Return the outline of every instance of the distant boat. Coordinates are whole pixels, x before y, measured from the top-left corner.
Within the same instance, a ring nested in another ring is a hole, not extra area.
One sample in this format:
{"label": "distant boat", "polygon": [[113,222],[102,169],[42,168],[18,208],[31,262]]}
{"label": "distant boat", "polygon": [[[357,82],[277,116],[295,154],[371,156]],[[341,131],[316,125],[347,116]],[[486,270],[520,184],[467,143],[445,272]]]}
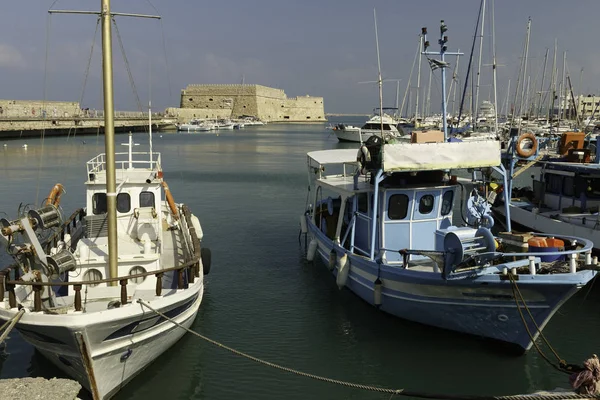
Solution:
{"label": "distant boat", "polygon": [[199,120],[197,119],[192,119],[189,123],[185,124],[177,124],[177,131],[182,132],[198,132],[209,131],[217,128],[217,125],[208,121]]}
{"label": "distant boat", "polygon": [[370,136],[385,134],[383,135],[389,139],[395,139],[399,140],[410,141],[410,135],[405,135],[400,132],[397,127],[397,122],[390,116],[384,113],[383,118],[378,115],[373,116],[360,128],[349,125],[338,124],[337,129],[334,130],[336,136],[340,142],[351,142],[364,143]]}

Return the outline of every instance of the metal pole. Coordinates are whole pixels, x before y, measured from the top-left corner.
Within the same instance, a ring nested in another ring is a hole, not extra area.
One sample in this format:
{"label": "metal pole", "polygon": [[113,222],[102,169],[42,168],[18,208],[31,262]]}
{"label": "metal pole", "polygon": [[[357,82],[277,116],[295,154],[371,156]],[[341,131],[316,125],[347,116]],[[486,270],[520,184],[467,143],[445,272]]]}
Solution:
{"label": "metal pole", "polygon": [[474,109],[473,114],[475,123],[474,126],[478,126],[479,98],[480,84],[481,68],[482,58],[483,38],[484,32],[485,14],[485,10],[486,4],[485,0],[482,0],[481,13],[481,18],[482,22],[481,27],[479,52],[478,65],[476,87],[476,93],[475,98]]}
{"label": "metal pole", "polygon": [[[101,0],[102,42],[102,54],[104,101],[105,143],[106,159],[106,177],[107,211],[109,267],[109,278],[113,278],[118,276],[118,243],[117,236],[116,193],[115,153],[114,134],[114,107],[113,84],[112,54],[111,19],[110,4],[110,0]],[[114,287],[117,282],[111,282],[107,284]]]}

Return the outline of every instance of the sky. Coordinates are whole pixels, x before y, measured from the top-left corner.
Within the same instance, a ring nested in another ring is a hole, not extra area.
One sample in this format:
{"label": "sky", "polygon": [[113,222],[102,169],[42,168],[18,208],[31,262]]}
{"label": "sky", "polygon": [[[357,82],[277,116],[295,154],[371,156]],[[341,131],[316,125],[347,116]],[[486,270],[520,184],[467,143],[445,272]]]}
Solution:
{"label": "sky", "polygon": [[[116,110],[131,111],[146,107],[151,98],[153,111],[178,106],[181,92],[188,84],[226,84],[237,83],[258,84],[283,89],[289,97],[308,95],[324,97],[325,113],[369,113],[379,105],[377,84],[360,82],[376,81],[378,72],[373,10],[376,9],[383,88],[384,106],[394,106],[398,92],[399,103],[406,97],[405,104],[414,102],[417,71],[413,72],[409,93],[405,95],[422,26],[428,27],[431,49],[437,51],[440,19],[447,23],[448,50],[465,52],[459,62],[460,98],[481,0],[221,0],[217,1],[185,0],[112,0],[112,12],[161,15],[161,20],[116,17],[118,32],[112,30]],[[102,108],[100,30],[95,35],[96,17],[92,15],[48,15],[48,9],[99,10],[101,0],[5,0],[0,18],[0,99],[81,101],[82,107]],[[546,49],[550,48],[545,87],[549,81],[555,38],[558,44],[557,66],[562,68],[563,52],[567,54],[567,68],[575,94],[600,93],[600,55],[597,38],[597,20],[600,10],[600,0],[495,0],[494,11],[499,109],[505,101],[509,79],[511,83],[510,103],[514,95],[525,40],[528,17],[531,21],[527,74],[531,87],[540,87]],[[480,101],[491,98],[491,0],[487,0],[480,85]],[[432,78],[431,111],[440,109],[441,77],[438,69]],[[426,89],[429,72],[424,61],[421,76],[421,99]],[[447,58],[453,68],[457,60],[453,55]],[[477,71],[477,51],[473,59],[473,69]],[[128,61],[124,62],[120,41]],[[135,93],[128,77],[132,74]],[[401,79],[398,91],[395,79]]]}

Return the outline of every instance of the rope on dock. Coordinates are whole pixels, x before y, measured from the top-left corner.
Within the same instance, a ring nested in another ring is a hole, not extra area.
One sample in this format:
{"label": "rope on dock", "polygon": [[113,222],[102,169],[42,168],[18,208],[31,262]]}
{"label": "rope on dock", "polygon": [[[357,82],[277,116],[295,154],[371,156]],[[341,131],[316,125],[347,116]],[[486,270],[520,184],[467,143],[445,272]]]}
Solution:
{"label": "rope on dock", "polygon": [[455,400],[555,400],[578,399],[589,399],[591,398],[600,399],[600,395],[582,395],[574,393],[552,393],[521,395],[495,396],[463,395],[457,395],[433,393],[386,388],[378,386],[355,383],[321,376],[297,370],[264,360],[258,358],[218,342],[186,327],[151,306],[142,299],[138,299],[137,302],[163,318],[191,334],[200,338],[220,348],[227,350],[232,353],[263,365],[304,377],[320,381],[347,387],[382,393],[391,394],[390,400],[396,395],[432,399]]}
{"label": "rope on dock", "polygon": [[4,330],[4,331],[0,337],[0,345],[2,344],[8,335],[25,312],[25,309],[21,309],[15,316],[8,320],[0,327],[0,331]]}

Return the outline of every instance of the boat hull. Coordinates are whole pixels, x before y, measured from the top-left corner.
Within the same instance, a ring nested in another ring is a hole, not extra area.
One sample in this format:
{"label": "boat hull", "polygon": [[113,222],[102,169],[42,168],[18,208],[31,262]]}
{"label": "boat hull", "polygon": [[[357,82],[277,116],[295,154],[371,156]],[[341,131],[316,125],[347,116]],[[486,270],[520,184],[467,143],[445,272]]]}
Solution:
{"label": "boat hull", "polygon": [[[72,378],[80,382],[92,395],[95,399],[109,399],[125,385],[159,356],[166,351],[185,334],[185,330],[166,320],[134,300],[131,304],[99,313],[72,313],[61,316],[38,313],[25,313],[16,327],[25,340],[33,346],[52,363]],[[152,307],[165,314],[186,328],[190,327],[196,316],[203,297],[203,283],[200,279],[186,289],[175,290],[170,294],[146,300]],[[1,309],[0,319],[6,320],[15,315],[17,311]]]}
{"label": "boat hull", "polygon": [[[375,305],[375,282],[378,278],[382,283],[380,310],[404,319],[436,327],[509,343],[522,352],[529,350],[533,343],[526,329],[513,296],[513,286],[509,280],[501,280],[499,275],[484,275],[472,278],[449,280],[442,279],[441,274],[408,269],[372,262],[335,244],[336,259],[346,253],[350,267],[345,286],[369,304]],[[568,277],[557,278],[557,275],[527,275],[518,285],[535,320],[534,325],[525,310],[521,309],[534,341],[539,333],[535,324],[542,330],[557,310],[589,280],[587,274],[592,272],[587,270],[585,275],[572,274]],[[334,243],[309,222],[309,232],[318,242],[317,252],[324,263],[328,266]],[[337,264],[331,271],[337,277],[339,268]]]}

